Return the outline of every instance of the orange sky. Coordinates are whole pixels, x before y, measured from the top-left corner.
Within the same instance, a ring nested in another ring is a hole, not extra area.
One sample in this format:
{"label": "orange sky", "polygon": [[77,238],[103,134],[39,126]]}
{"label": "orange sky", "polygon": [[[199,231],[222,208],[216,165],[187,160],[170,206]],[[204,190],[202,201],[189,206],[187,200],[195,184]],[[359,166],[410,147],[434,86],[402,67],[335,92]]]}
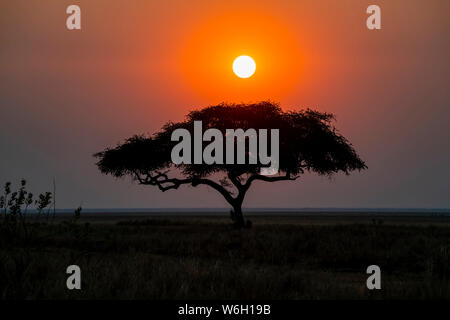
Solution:
{"label": "orange sky", "polygon": [[[197,93],[210,100],[229,99],[235,101],[256,101],[261,99],[263,93],[268,97],[278,100],[295,87],[302,74],[301,66],[305,59],[299,44],[299,38],[280,17],[250,8],[236,12],[232,10],[213,14],[205,20],[198,23],[180,45],[179,69],[183,72],[183,80]],[[240,55],[249,55],[254,59],[257,65],[257,71],[251,78],[243,79],[236,77],[231,69],[233,60]]]}
{"label": "orange sky", "polygon": [[[114,144],[135,133],[154,132],[168,120],[180,121],[189,110],[224,101],[240,102],[270,99],[281,103],[284,108],[309,107],[337,114],[338,128],[353,144],[370,167],[367,172],[330,181],[306,176],[303,183],[280,184],[281,188],[258,186],[246,206],[449,206],[450,151],[441,144],[450,138],[447,120],[450,115],[448,85],[450,78],[448,58],[450,51],[448,39],[450,2],[446,0],[399,0],[366,2],[361,0],[204,1],[98,0],[94,1],[28,0],[5,0],[0,7],[0,86],[2,119],[0,149],[9,151],[1,158],[0,179],[17,180],[23,176],[36,186],[45,188],[56,175],[61,189],[60,204],[73,208],[83,201],[87,207],[197,206],[197,198],[206,192],[209,196],[203,206],[225,205],[212,192],[188,189],[178,192],[175,205],[171,194],[132,185],[127,181],[116,182],[99,174],[93,164],[92,153]],[[232,71],[233,58],[243,54],[251,55],[258,65],[255,75],[248,79],[237,78]],[[365,26],[365,8],[373,2],[382,7],[382,31],[369,31]],[[82,31],[65,30],[65,8],[71,4],[79,4],[82,10]],[[274,197],[257,197],[258,192],[272,193]]]}

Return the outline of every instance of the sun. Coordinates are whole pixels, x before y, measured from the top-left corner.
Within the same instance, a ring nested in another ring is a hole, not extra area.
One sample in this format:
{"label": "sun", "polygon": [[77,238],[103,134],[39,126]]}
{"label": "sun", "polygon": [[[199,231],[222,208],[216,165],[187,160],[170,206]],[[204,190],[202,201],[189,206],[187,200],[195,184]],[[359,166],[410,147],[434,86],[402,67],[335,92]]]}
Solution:
{"label": "sun", "polygon": [[248,78],[252,76],[255,72],[256,68],[256,64],[254,60],[249,56],[245,55],[241,55],[234,60],[233,65],[233,70],[236,75],[241,78]]}

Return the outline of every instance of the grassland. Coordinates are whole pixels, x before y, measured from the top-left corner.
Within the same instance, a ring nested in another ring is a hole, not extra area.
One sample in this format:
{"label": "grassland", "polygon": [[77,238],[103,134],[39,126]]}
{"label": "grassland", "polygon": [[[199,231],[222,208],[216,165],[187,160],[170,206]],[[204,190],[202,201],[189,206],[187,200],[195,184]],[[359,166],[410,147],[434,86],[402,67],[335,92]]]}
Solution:
{"label": "grassland", "polygon": [[[11,228],[2,223],[0,237],[0,299],[450,299],[450,226],[448,218],[363,219],[352,217],[315,218],[316,217],[253,217],[253,228],[249,230],[235,230],[226,218],[164,217],[129,219],[109,219],[83,218],[76,222],[57,220],[52,223],[36,222],[27,224],[25,233],[23,227]],[[73,264],[79,265],[82,273],[82,290],[66,290],[66,267]],[[380,265],[382,273],[382,289],[371,291],[366,288],[366,268],[373,264]]]}

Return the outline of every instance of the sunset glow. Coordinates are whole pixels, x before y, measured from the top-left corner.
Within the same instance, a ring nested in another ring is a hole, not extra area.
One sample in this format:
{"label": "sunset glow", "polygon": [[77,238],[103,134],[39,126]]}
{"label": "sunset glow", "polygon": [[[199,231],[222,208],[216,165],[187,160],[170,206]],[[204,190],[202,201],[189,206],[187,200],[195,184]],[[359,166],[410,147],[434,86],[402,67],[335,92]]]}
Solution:
{"label": "sunset glow", "polygon": [[[304,63],[309,61],[303,57],[307,52],[307,48],[301,48],[299,44],[299,37],[295,35],[286,22],[266,12],[255,12],[245,10],[241,12],[225,12],[207,17],[186,31],[186,37],[180,44],[179,66],[182,73],[182,80],[186,87],[199,97],[210,103],[220,102],[225,100],[242,101],[256,101],[268,98],[279,100],[288,94],[292,93],[303,73]],[[248,56],[245,60],[242,56]]]}
{"label": "sunset glow", "polygon": [[[2,132],[0,142],[3,152],[2,182],[27,178],[37,190],[46,190],[55,176],[58,186],[58,207],[76,208],[81,202],[90,207],[199,207],[198,191],[180,187],[179,200],[173,201],[173,194],[133,187],[132,193],[127,180],[118,185],[98,174],[90,153],[119,142],[134,134],[152,134],[169,121],[182,121],[188,112],[224,102],[247,103],[270,100],[278,103],[284,111],[310,108],[335,114],[337,127],[352,143],[371,168],[364,175],[339,178],[331,184],[325,179],[306,176],[298,186],[293,184],[275,188],[258,185],[258,192],[267,192],[268,196],[250,193],[246,206],[253,207],[403,207],[450,207],[448,163],[450,152],[435,142],[437,137],[443,141],[450,139],[446,118],[450,117],[448,82],[448,44],[444,41],[450,22],[447,17],[450,1],[382,1],[382,30],[369,30],[366,25],[368,2],[324,0],[314,1],[181,1],[117,0],[112,7],[109,1],[45,1],[9,0],[2,8],[2,48],[1,52]],[[240,78],[233,71],[233,60],[242,55],[249,55],[256,63],[256,70],[250,78]],[[81,30],[68,30],[66,8],[77,3],[81,9]],[[201,205],[205,207],[225,207],[221,199],[206,190]],[[430,154],[438,157],[430,163]]]}

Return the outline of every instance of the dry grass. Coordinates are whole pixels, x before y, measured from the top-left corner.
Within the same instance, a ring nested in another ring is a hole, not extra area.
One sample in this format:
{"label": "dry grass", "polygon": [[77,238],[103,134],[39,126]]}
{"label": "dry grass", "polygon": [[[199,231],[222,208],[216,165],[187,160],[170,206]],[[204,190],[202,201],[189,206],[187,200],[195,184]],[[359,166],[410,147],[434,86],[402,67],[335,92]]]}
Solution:
{"label": "dry grass", "polygon": [[[31,236],[25,237],[18,229],[14,233],[2,228],[0,239],[0,293],[2,299],[404,299],[408,298],[423,299],[450,298],[450,229],[449,225],[430,226],[425,223],[405,226],[373,223],[319,224],[297,223],[277,223],[276,219],[255,218],[253,230],[235,230],[225,220],[195,219],[178,219],[174,217],[135,221],[123,221],[116,223],[72,223],[38,224],[30,225]],[[66,267],[72,264],[80,265],[82,272],[82,291],[70,291],[66,289]],[[382,290],[370,291],[366,289],[366,267],[372,264],[380,265],[382,272]]]}

